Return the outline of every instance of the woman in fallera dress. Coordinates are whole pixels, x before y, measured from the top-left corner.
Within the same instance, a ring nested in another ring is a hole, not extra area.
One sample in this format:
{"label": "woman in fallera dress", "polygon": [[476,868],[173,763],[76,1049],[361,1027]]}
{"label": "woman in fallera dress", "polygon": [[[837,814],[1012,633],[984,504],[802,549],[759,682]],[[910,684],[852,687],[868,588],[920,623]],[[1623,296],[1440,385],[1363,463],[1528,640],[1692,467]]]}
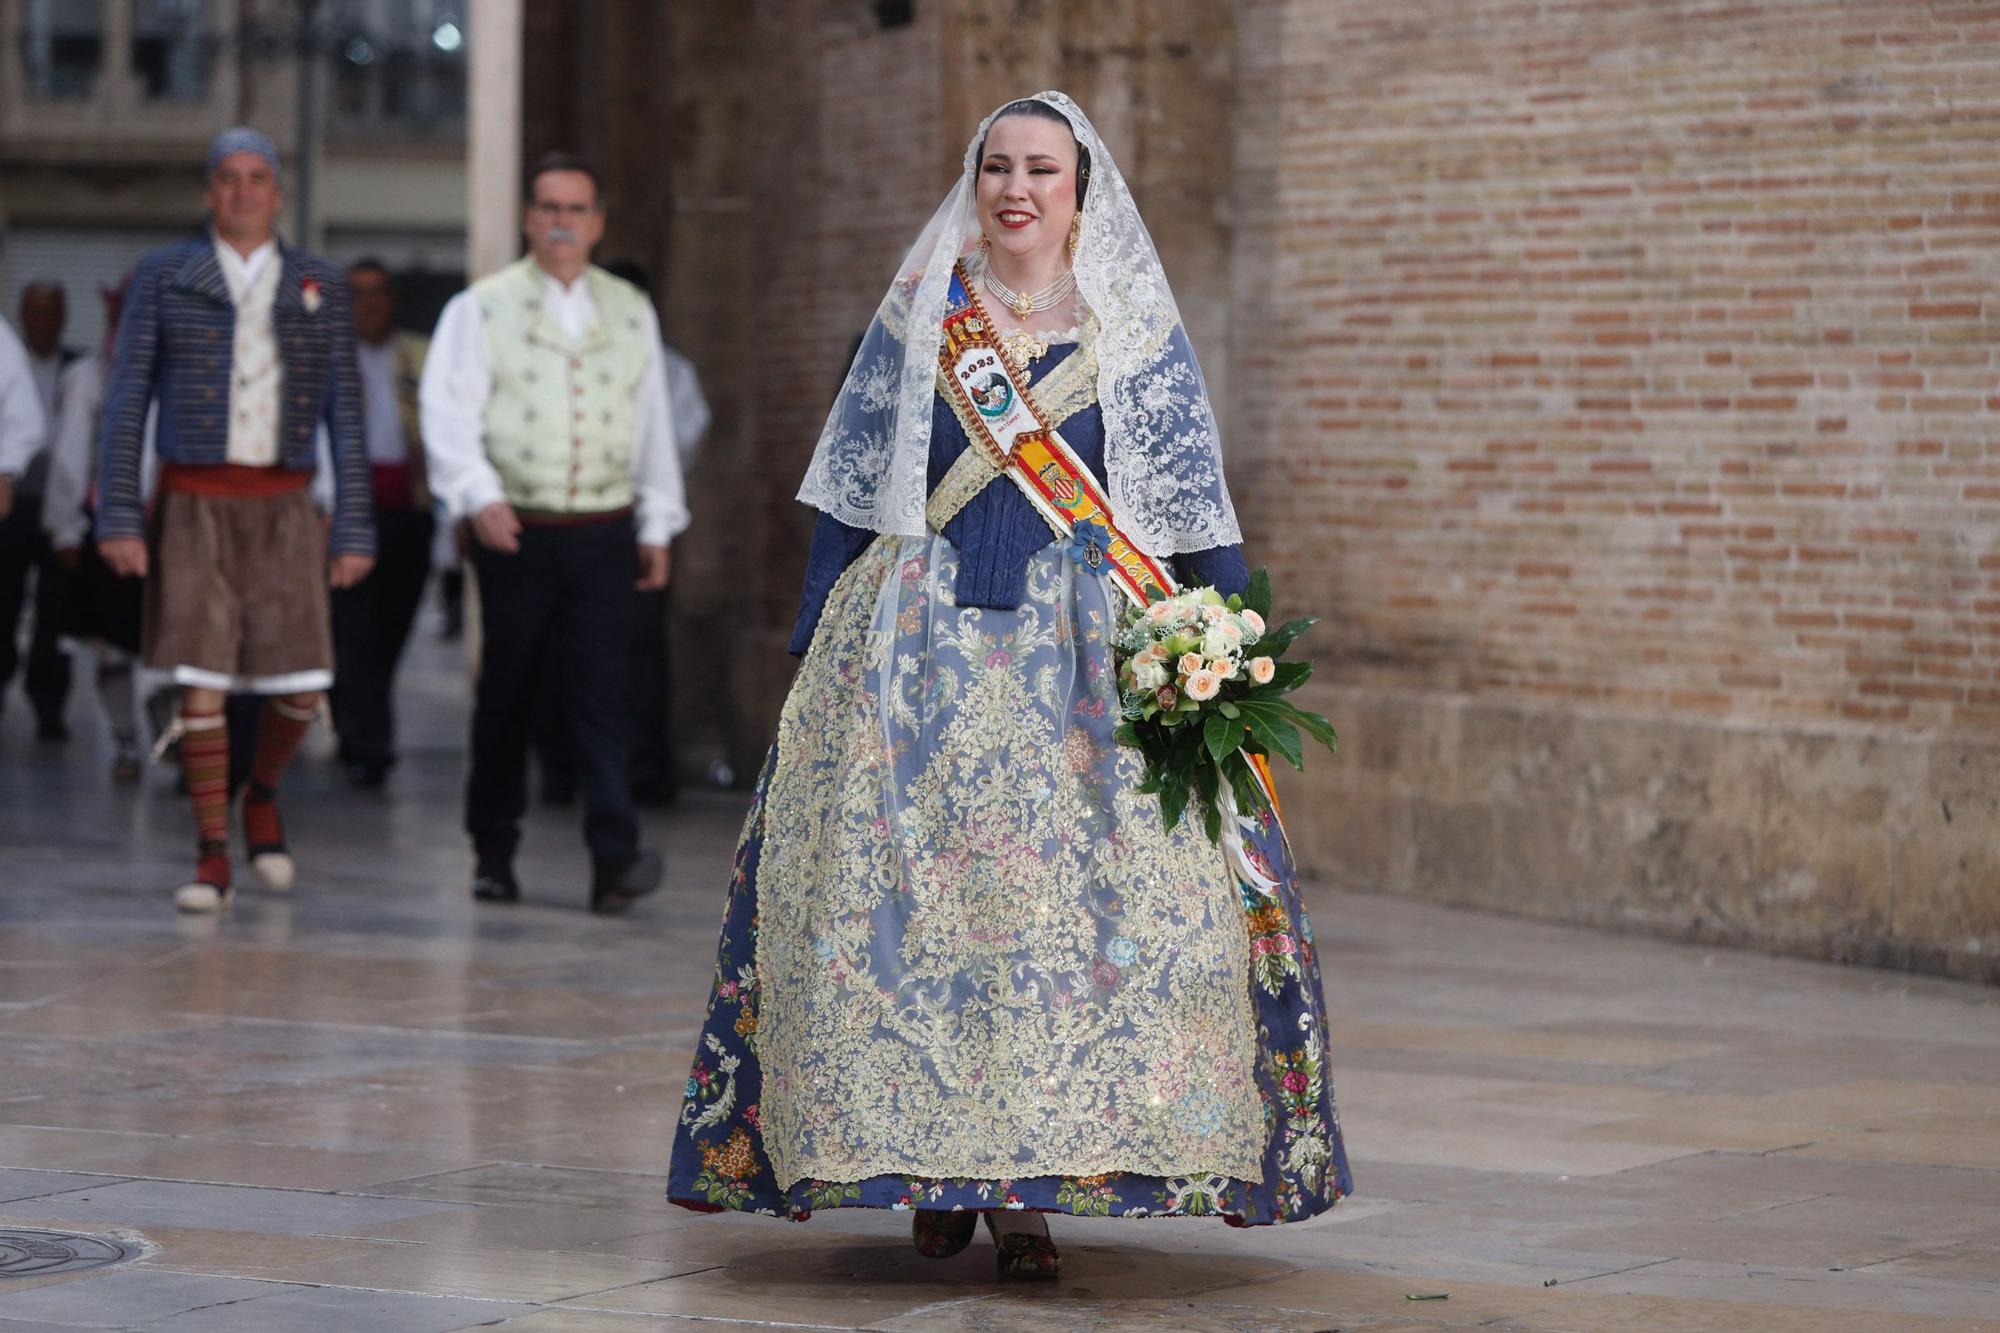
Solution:
{"label": "woman in fallera dress", "polygon": [[[803,656],[746,822],[727,899],[714,987],[673,1150],[668,1195],[688,1207],[803,1217],[834,1206],[911,1209],[917,1249],[939,1258],[963,1250],[984,1217],[1003,1277],[1055,1277],[1061,1265],[1046,1216],[1219,1216],[1239,1226],[1298,1221],[1328,1209],[1351,1188],[1326,1061],[1329,1034],[1316,952],[1281,827],[1269,813],[1249,823],[1232,859],[1189,820],[1167,833],[1137,752],[1112,738],[1121,716],[1111,636],[1129,603],[1107,570],[1102,526],[1058,521],[1079,492],[1100,495],[1116,533],[1182,585],[1240,591],[1247,578],[1210,403],[1155,250],[1110,154],[1073,101],[1052,91],[1003,106],[977,128],[958,184],[925,229],[880,305],[827,423],[799,498],[820,511],[792,651]],[[1054,431],[1073,470],[1026,471],[1003,444],[1009,421]]]}

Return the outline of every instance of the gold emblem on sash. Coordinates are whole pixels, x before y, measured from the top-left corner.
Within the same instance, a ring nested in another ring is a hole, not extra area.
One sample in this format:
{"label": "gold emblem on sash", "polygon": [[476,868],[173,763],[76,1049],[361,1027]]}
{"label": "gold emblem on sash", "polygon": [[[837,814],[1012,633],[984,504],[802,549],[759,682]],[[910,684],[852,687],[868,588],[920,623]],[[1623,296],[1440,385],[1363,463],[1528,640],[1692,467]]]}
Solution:
{"label": "gold emblem on sash", "polygon": [[[1108,502],[1080,459],[1052,426],[997,338],[961,263],[955,270],[954,302],[962,293],[965,304],[951,306],[945,316],[939,350],[940,376],[971,442],[996,470],[1009,475],[1059,538],[1072,539],[1080,564],[1094,572],[1105,572],[1140,608],[1173,593],[1173,581],[1165,566],[1134,546],[1117,527]],[[960,459],[949,472],[941,490],[950,490],[955,504],[979,480]],[[1103,533],[1102,541],[1084,541],[1084,526]],[[943,507],[927,505],[927,516]]]}

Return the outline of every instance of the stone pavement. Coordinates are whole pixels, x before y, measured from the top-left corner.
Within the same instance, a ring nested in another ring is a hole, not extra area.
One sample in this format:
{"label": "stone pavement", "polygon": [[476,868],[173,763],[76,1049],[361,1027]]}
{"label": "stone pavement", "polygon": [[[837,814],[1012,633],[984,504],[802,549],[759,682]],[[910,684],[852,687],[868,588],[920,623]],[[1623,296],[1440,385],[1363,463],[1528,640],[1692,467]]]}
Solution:
{"label": "stone pavement", "polygon": [[1593,933],[1327,891],[1313,896],[1335,1020],[1333,1065],[1360,1194],[1315,1223],[1245,1233],[1204,1221],[1056,1221],[1067,1277],[1047,1290],[997,1287],[986,1243],[941,1264],[916,1257],[899,1215],[826,1213],[807,1223],[687,1214],[662,1200],[663,1168],[701,1009],[741,795],[695,794],[649,829],[672,854],[670,886],[623,920],[588,916],[574,815],[537,812],[522,863],[530,903],[477,909],[463,894],[469,863],[456,829],[465,690],[445,650],[427,642],[407,684],[408,757],[386,796],[349,794],[325,762],[302,765],[288,810],[304,873],[294,896],[249,893],[225,921],[177,919],[165,893],[187,861],[185,810],[159,771],[138,794],[109,788],[99,734],[81,703],[68,749],[36,747],[20,707],[0,721],[0,1224],[111,1235],[143,1247],[135,1263],[80,1274],[0,1279],[0,1333],[79,1328],[426,1332],[476,1327],[630,1333],[701,1319],[773,1327],[1162,1329],[2000,1330],[2000,992],[1954,983]]}

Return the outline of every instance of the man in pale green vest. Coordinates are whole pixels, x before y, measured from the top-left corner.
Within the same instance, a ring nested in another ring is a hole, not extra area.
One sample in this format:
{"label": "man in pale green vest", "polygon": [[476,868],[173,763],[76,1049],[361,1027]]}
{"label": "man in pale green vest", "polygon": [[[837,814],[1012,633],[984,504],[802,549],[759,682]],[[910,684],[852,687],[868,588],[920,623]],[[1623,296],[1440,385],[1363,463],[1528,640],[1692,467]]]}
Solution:
{"label": "man in pale green vest", "polygon": [[531,253],[452,299],[440,317],[418,393],[431,488],[453,516],[470,522],[484,633],[473,726],[466,824],[475,852],[474,898],[509,903],[521,896],[513,865],[526,798],[526,762],[538,688],[556,689],[575,754],[592,864],[592,910],[618,913],[658,885],[663,870],[658,852],[640,848],[629,782],[626,652],[633,588],[662,589],[669,578],[671,538],[688,524],[655,313],[641,292],[588,262],[604,227],[600,178],[582,158],[552,153],[530,172],[524,229]]}

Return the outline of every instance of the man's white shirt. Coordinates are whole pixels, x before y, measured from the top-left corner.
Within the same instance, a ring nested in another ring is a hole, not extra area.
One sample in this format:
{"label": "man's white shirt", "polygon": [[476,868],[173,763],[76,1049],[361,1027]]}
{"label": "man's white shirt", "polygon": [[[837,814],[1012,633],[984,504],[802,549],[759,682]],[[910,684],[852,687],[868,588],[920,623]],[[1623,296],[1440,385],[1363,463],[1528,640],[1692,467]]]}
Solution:
{"label": "man's white shirt", "polygon": [[48,433],[48,423],[31,369],[25,346],[7,323],[0,319],[0,474],[19,476],[45,445]]}
{"label": "man's white shirt", "polygon": [[245,256],[218,236],[212,238],[216,256],[236,311],[229,393],[229,412],[226,455],[228,463],[251,466],[269,466],[278,462],[282,366],[273,313],[281,271],[276,240],[267,240]]}

